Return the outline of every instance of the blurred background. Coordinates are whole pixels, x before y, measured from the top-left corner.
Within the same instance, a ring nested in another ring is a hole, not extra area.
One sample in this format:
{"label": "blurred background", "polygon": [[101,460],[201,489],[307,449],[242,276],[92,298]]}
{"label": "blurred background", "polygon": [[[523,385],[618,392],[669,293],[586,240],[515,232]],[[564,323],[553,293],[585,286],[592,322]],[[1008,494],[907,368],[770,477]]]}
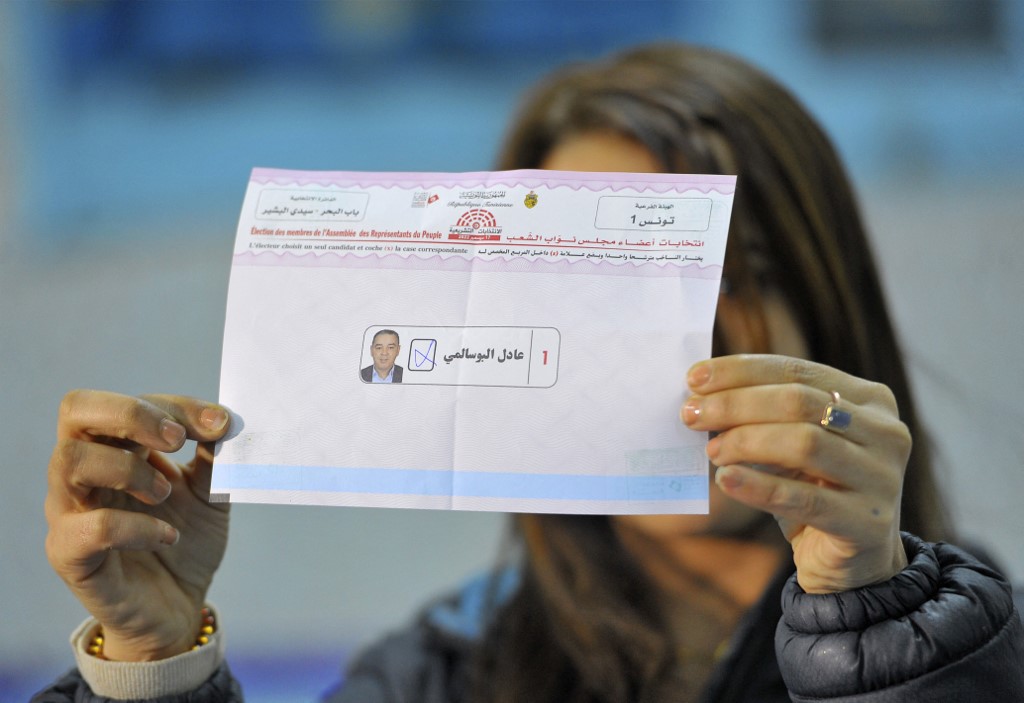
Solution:
{"label": "blurred background", "polygon": [[[522,90],[555,66],[644,41],[671,39],[723,47],[755,61],[795,90],[833,135],[860,192],[926,421],[939,452],[943,479],[964,535],[988,546],[1017,580],[1024,580],[1024,471],[1024,417],[1022,240],[1024,169],[1024,3],[1016,0],[692,1],[447,0],[295,2],[0,1],[0,562],[0,701],[21,701],[73,663],[66,637],[85,614],[50,569],[43,553],[45,475],[60,397],[73,387],[98,387],[129,393],[167,391],[216,398],[226,282],[237,215],[252,166],[349,170],[476,170],[489,168],[504,126]],[[336,680],[344,659],[363,643],[409,618],[420,602],[492,563],[504,522],[497,515],[265,506],[235,506],[231,546],[211,596],[223,611],[231,660],[252,702],[313,700]]]}

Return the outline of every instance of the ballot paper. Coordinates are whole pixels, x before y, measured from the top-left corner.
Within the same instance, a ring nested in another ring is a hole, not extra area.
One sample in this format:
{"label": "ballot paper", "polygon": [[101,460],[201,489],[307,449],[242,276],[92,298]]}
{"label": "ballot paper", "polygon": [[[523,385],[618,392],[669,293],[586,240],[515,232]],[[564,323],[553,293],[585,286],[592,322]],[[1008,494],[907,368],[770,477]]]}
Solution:
{"label": "ballot paper", "polygon": [[707,435],[688,430],[679,420],[688,366],[710,356],[712,332],[735,184],[734,176],[518,171],[466,173],[307,172],[256,168],[246,191],[233,254],[224,333],[220,401],[233,412],[231,432],[217,447],[212,483],[212,501],[597,514],[705,513],[708,505]]}

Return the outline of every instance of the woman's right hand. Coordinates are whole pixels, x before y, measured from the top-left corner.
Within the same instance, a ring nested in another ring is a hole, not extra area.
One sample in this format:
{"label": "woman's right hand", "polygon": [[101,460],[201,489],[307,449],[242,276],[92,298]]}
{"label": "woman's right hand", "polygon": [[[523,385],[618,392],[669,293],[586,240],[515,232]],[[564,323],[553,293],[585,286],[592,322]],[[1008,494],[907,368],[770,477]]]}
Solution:
{"label": "woman's right hand", "polygon": [[[58,420],[57,443],[49,465],[49,487],[45,506],[49,530],[45,547],[52,566],[84,606],[103,625],[105,659],[135,661],[163,659],[186,651],[195,643],[207,590],[225,551],[228,531],[228,505],[208,503],[214,441],[225,434],[230,419],[222,406],[182,396],[152,395],[135,398],[102,391],[80,390],[69,392],[62,401]],[[178,451],[188,438],[197,442],[195,457],[186,465],[176,464],[160,452]]]}

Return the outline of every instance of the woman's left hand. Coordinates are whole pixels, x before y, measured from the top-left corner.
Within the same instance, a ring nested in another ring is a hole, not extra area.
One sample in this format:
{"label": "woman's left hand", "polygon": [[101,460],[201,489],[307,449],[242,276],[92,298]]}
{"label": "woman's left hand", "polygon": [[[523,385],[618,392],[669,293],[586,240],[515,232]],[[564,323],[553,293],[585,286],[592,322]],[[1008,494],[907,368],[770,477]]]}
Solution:
{"label": "woman's left hand", "polygon": [[[715,481],[726,496],[774,515],[793,550],[799,584],[808,593],[839,592],[887,580],[904,568],[908,561],[899,535],[900,503],[904,473],[911,450],[911,436],[900,419],[893,393],[885,385],[860,379],[824,365],[800,359],[770,355],[732,355],[701,362],[690,368],[687,381],[693,394],[682,409],[682,419],[690,429],[720,433],[708,442],[707,454],[717,468]],[[850,424],[844,431],[829,430],[821,424],[824,408],[833,400],[832,391],[840,393],[839,409],[850,414]]]}

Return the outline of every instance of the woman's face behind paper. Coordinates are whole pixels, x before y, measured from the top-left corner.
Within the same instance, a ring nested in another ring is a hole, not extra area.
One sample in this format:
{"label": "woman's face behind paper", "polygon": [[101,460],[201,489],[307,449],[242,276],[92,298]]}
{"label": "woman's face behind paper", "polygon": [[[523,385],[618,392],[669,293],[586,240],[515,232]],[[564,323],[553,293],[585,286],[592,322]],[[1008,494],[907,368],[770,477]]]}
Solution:
{"label": "woman's face behind paper", "polygon": [[[566,138],[555,146],[542,161],[541,168],[555,170],[609,172],[656,173],[664,170],[657,158],[637,141],[613,132],[586,132]],[[751,509],[725,497],[711,482],[710,515],[641,515],[616,517],[621,525],[638,530],[655,539],[667,539],[693,534],[729,536],[747,534],[755,523],[768,519],[765,513]],[[798,357],[807,356],[807,345],[792,313],[779,295],[769,290],[763,292],[762,305],[772,353]],[[723,299],[718,308],[716,321],[729,353],[739,353],[751,350],[753,344],[743,310]],[[651,382],[663,382],[652,369]],[[678,382],[681,393],[685,387],[685,379],[679,377]]]}

